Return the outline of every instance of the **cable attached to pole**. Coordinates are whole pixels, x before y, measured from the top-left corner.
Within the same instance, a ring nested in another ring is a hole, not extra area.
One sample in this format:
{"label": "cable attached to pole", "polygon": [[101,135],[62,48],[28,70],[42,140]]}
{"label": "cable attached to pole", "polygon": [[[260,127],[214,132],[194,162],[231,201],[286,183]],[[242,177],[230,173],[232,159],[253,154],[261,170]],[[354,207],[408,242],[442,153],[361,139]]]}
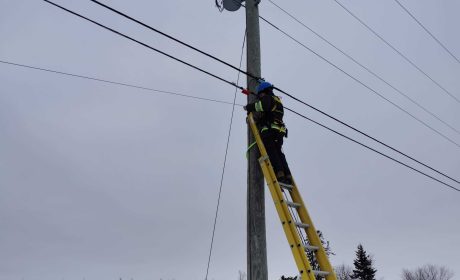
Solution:
{"label": "cable attached to pole", "polygon": [[[314,34],[322,40],[345,56],[372,75],[390,87],[402,96],[421,109],[460,135],[460,131],[456,128],[448,123],[425,107],[405,93],[391,84],[380,76],[364,65],[358,61],[346,52],[341,49],[335,45],[323,36],[301,21],[289,12],[271,0],[268,0],[269,2],[289,17]],[[394,106],[406,113],[409,113],[404,110],[398,106]],[[393,102],[389,101],[390,105]]]}
{"label": "cable attached to pole", "polygon": [[[193,99],[218,103],[232,105],[233,103],[221,100],[214,99],[201,97],[175,92],[156,89],[144,86],[137,85],[120,82],[113,81],[94,77],[72,73],[55,70],[51,69],[22,64],[1,60],[0,59],[0,63],[19,67],[24,68],[57,74],[65,76],[90,80],[116,85],[132,88],[144,90],[154,92],[166,94]],[[239,104],[235,104],[238,106],[244,106]]]}
{"label": "cable attached to pole", "polygon": [[234,83],[222,78],[203,69],[171,55],[149,45],[133,38],[118,31],[106,26],[102,24],[70,10],[64,7],[52,2],[47,0],[42,0],[67,12],[86,20],[100,27],[110,31],[120,36],[130,40],[138,44],[148,48],[172,59],[188,66],[194,69],[206,74],[219,80],[230,85],[238,88],[242,90],[245,88],[239,86]]}
{"label": "cable attached to pole", "polygon": [[[301,42],[289,34],[272,23],[263,17],[261,15],[260,17],[262,20],[286,36],[300,45],[314,54],[318,57],[332,66],[353,80],[361,85],[399,109],[404,112],[417,121],[437,134],[453,144],[460,148],[460,144],[456,142],[447,136],[412,114],[406,110],[390,100],[377,91],[372,88],[363,82],[347,72],[329,60]],[[280,90],[280,92],[286,93]],[[296,99],[298,101],[300,100]]]}
{"label": "cable attached to pole", "polygon": [[[460,144],[454,141],[440,132],[391,101],[386,98],[379,93],[348,73],[319,54],[303,44],[291,36],[263,17],[258,16],[264,21],[290,38],[303,46],[322,59],[354,80],[403,111],[416,120],[450,142],[460,148]],[[435,172],[448,178],[460,184],[460,181],[453,178],[427,165],[404,153],[365,133],[342,121],[296,97],[279,88],[274,88],[277,90],[291,98],[305,105],[355,131],[367,137],[404,156],[430,169]],[[188,44],[150,26],[122,12],[108,6],[96,0],[89,0],[107,9],[141,25],[164,36],[216,60],[238,71],[255,79],[260,79],[218,58],[200,50]],[[206,73],[206,71],[199,69],[201,71]],[[50,3],[52,3],[47,0],[43,0]],[[115,33],[124,36],[118,32]],[[107,28],[107,27],[99,25],[102,27]],[[185,63],[189,66],[191,64]],[[74,14],[79,15],[78,14],[71,12]]]}
{"label": "cable attached to pole", "polygon": [[[101,2],[96,0],[89,0],[103,7],[136,23],[148,29],[164,36],[180,44],[200,53],[221,63],[237,71],[258,80],[262,79],[253,75],[223,60],[215,56],[201,50],[172,36],[161,31],[132,17]],[[216,6],[218,3],[216,1]]]}
{"label": "cable attached to pole", "polygon": [[323,111],[287,93],[280,89],[275,87],[275,89],[294,99],[299,102],[320,113],[339,123],[368,138],[373,140],[382,145],[420,164],[441,175],[446,177],[460,184],[460,181],[436,169],[435,169],[428,165],[406,154],[391,146],[360,130]]}
{"label": "cable attached to pole", "polygon": [[[228,150],[230,139],[233,121],[235,107],[238,88],[235,88],[233,103],[228,133],[224,158],[221,176],[218,196],[216,209],[214,221],[211,241],[208,260],[205,279],[206,280],[208,279],[209,268],[211,259],[216,227],[218,214],[219,210],[221,196],[224,177],[226,164],[227,160]],[[244,48],[246,41],[246,31],[245,31],[240,58],[239,67],[241,69],[244,50]],[[238,72],[236,85],[239,83],[240,76],[240,72]]]}
{"label": "cable attached to pole", "polygon": [[[217,79],[223,82],[239,89],[247,93],[248,91],[234,83],[191,64],[166,53],[148,45],[124,34],[90,19],[47,0],[42,0],[65,11],[84,19],[93,23],[120,36],[124,37],[141,45],[157,52],[199,71]],[[340,133],[337,133],[340,135],[359,144],[368,148],[373,151],[378,153],[401,164],[426,176],[440,183],[458,191],[460,190],[427,174],[423,172],[397,160],[392,158],[391,157],[365,145],[351,138]],[[324,115],[325,113],[316,108],[278,88],[275,88],[279,91],[309,107],[316,110]],[[454,179],[435,169],[423,164],[423,165],[440,174],[458,183],[459,181]],[[309,119],[319,125],[330,130],[333,130],[328,127],[319,123]],[[301,114],[289,109],[292,112],[302,117],[307,118]],[[328,116],[341,123],[345,125],[345,123],[329,115]],[[346,126],[351,128],[353,126],[347,125]],[[362,132],[360,132],[364,135],[368,135]],[[358,131],[357,128],[353,130]],[[376,138],[370,138],[374,140]]]}
{"label": "cable attached to pole", "polygon": [[397,49],[374,30],[344,5],[339,1],[337,0],[332,0],[335,2],[341,7],[349,14],[353,17],[372,33],[400,56],[415,68],[421,73],[429,79],[447,94],[453,99],[457,102],[460,103],[460,99],[454,95],[435,80],[424,71],[411,60],[400,51]]}
{"label": "cable attached to pole", "polygon": [[398,0],[394,0],[413,20],[417,22],[417,24],[429,34],[445,51],[453,58],[459,63],[460,63],[460,60],[435,36],[434,37],[433,33],[428,30],[412,13],[399,1]]}
{"label": "cable attached to pole", "polygon": [[335,130],[330,128],[325,125],[320,123],[297,112],[289,108],[285,107],[283,107],[287,110],[307,120],[328,130],[349,140],[368,149],[381,155],[387,158],[408,168],[416,172],[440,183],[452,189],[460,192],[460,189],[455,187],[436,178],[413,167],[403,162],[385,154],[373,148],[358,141]]}

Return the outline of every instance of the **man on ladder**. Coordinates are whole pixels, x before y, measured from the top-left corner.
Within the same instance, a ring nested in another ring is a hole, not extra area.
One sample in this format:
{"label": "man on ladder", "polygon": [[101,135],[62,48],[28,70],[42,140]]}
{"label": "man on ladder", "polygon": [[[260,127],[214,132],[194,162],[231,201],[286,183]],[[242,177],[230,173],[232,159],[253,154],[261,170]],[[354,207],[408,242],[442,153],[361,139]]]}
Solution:
{"label": "man on ladder", "polygon": [[269,157],[274,169],[278,181],[288,185],[292,183],[292,177],[284,154],[282,150],[283,138],[287,136],[287,129],[283,121],[284,111],[282,103],[279,97],[274,95],[272,84],[264,81],[259,84],[256,90],[258,100],[243,107],[248,113],[253,112],[260,112],[261,116],[257,121],[261,136]]}

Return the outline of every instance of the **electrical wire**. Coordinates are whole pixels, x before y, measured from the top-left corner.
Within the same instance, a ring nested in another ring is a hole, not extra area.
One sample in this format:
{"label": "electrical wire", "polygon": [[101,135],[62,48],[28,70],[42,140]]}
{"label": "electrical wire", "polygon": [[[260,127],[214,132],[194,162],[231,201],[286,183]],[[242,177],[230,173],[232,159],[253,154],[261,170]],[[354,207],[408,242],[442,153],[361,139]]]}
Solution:
{"label": "electrical wire", "polygon": [[[398,108],[417,121],[443,138],[460,148],[460,144],[456,142],[449,137],[439,131],[406,110],[390,100],[360,80],[350,74],[320,54],[298,40],[263,17],[259,16],[262,20],[295,42],[311,52],[324,61],[355,81],[363,86],[381,98],[392,104],[394,106]],[[278,88],[276,89],[285,94],[287,94]],[[293,98],[292,96],[288,95],[289,97]],[[300,100],[296,98],[297,102]],[[302,103],[306,105],[303,101]]]}
{"label": "electrical wire", "polygon": [[452,189],[460,192],[460,189],[455,187],[436,178],[413,167],[403,162],[385,154],[373,148],[347,136],[316,121],[287,107],[283,107],[287,110],[307,120],[328,130],[349,140],[364,147],[385,157],[410,169],[416,172],[434,180]]}
{"label": "electrical wire", "polygon": [[[216,209],[214,221],[211,241],[208,260],[205,279],[206,280],[208,279],[208,276],[211,258],[215,233],[216,226],[220,203],[221,196],[224,177],[229,145],[232,127],[235,107],[238,88],[235,88],[234,95],[232,110],[227,138],[226,146],[223,165],[222,169],[219,189]],[[239,67],[241,70],[244,51],[244,48],[246,40],[246,31],[245,31],[242,45],[240,58]],[[239,82],[240,76],[240,71],[237,75],[237,80],[236,84],[240,83]]]}
{"label": "electrical wire", "polygon": [[[121,36],[131,40],[141,45],[151,49],[171,58],[193,68],[201,72],[209,75],[225,83],[240,89],[245,90],[240,86],[236,85],[236,84],[209,72],[181,60],[177,58],[167,54],[139,41],[132,38],[112,29],[78,14],[60,6],[51,2],[47,0],[42,0],[75,15],[87,20],[95,24],[115,33]],[[394,160],[399,163],[422,174],[454,189],[459,190],[454,187],[437,179],[414,168],[408,165],[394,159],[374,149],[370,148],[372,150],[389,158]],[[365,146],[365,145],[355,140],[347,137],[355,142]],[[436,172],[445,176],[451,179],[451,178],[438,171]],[[301,114],[296,112],[299,116],[306,117]],[[331,129],[324,125],[320,125],[326,128]],[[342,134],[338,134],[343,136],[348,137]],[[292,98],[292,95],[287,95]],[[295,99],[299,101],[298,97]],[[459,181],[452,179],[457,182]],[[287,93],[283,92],[285,94]]]}
{"label": "electrical wire", "polygon": [[[232,65],[220,59],[215,56],[203,51],[157,29],[122,12],[111,7],[96,0],[90,0],[90,1],[99,5],[136,23],[164,36],[198,52],[228,66],[257,80],[261,79],[255,76]],[[367,86],[366,87],[382,98],[410,116],[419,122],[444,138],[449,141],[456,145],[460,148],[460,144],[457,143],[451,139],[410,113],[406,110],[401,107],[383,96],[379,93],[372,89]],[[404,96],[420,107],[427,112],[460,134],[460,132],[448,124],[443,121],[438,117],[433,114],[414,101],[406,95],[401,92],[379,77],[377,77],[399,92]],[[353,59],[357,63],[373,74],[374,73],[360,64]],[[279,28],[274,26],[273,24],[269,23],[277,29],[280,30]],[[352,77],[354,80],[358,81],[356,78]],[[360,80],[359,82],[364,85]],[[340,70],[345,73],[343,70],[339,69]],[[262,19],[266,21],[263,17]],[[275,5],[272,1],[270,1]],[[337,68],[337,66],[333,65]],[[308,50],[312,51],[311,49]]]}
{"label": "electrical wire", "polygon": [[[409,112],[385,97],[356,78],[352,76],[339,67],[323,57],[313,50],[300,42],[264,18],[260,16],[259,17],[263,20],[293,40],[309,50],[354,80],[373,92],[383,99],[390,103],[394,106],[398,108],[431,130],[455,145],[460,148],[460,144],[459,144],[444,134],[434,128],[425,122],[421,120]],[[197,48],[190,45],[163,32],[128,15],[122,12],[100,2],[96,0],[89,0],[111,11],[147,28],[168,38],[177,42],[194,50],[228,66],[257,80],[261,79],[236,67],[214,56],[202,51]],[[45,0],[43,1],[50,2]],[[241,6],[245,7],[244,5]]]}
{"label": "electrical wire", "polygon": [[[350,125],[308,103],[290,94],[279,88],[275,87],[275,89],[300,103],[301,103],[312,109],[349,128],[368,138],[373,140],[398,153],[430,169],[435,172],[448,178],[460,184],[460,181],[451,177],[440,171],[435,169],[428,165],[421,162],[413,157],[408,155],[389,145]],[[278,30],[282,33],[313,53],[337,69],[381,97],[385,99],[382,95],[345,71],[313,50],[296,39],[263,17],[259,16],[260,18],[271,26]],[[414,115],[413,117],[424,124],[428,127],[436,132],[444,138],[448,140],[460,148],[460,145],[448,137],[438,131],[417,118]],[[408,111],[407,113],[412,116]],[[395,104],[395,106],[399,106]]]}
{"label": "electrical wire", "polygon": [[[133,88],[160,93],[161,93],[183,97],[200,100],[232,105],[234,103],[225,101],[207,98],[194,96],[175,92],[156,89],[137,85],[130,84],[103,79],[82,75],[65,72],[44,68],[16,63],[2,60],[0,60],[0,63],[10,65],[42,71],[48,72],[61,75],[91,80],[110,84],[119,85],[127,87]],[[235,104],[238,106],[244,106],[239,104]]]}
{"label": "electrical wire", "polygon": [[447,94],[452,98],[459,103],[460,103],[460,99],[459,99],[449,91],[441,85],[430,76],[413,62],[406,56],[397,49],[381,36],[362,20],[358,17],[341,3],[337,0],[332,0],[335,2],[340,6],[348,13],[358,21],[371,32],[388,46],[392,49],[397,53],[421,73],[429,79]]}
{"label": "electrical wire", "polygon": [[[10,62],[0,60],[0,63],[36,70],[62,75],[70,76],[70,77],[86,79],[100,82],[134,88],[146,90],[163,93],[175,95],[180,97],[184,97],[219,103],[230,104],[234,105],[232,103],[223,101],[204,98],[177,93],[169,91],[165,91],[148,88],[146,87],[133,85],[124,83],[111,81],[106,79],[102,79],[98,78],[75,74],[69,73],[38,67]],[[289,108],[285,107],[285,109],[297,115],[314,123],[339,135],[345,138],[369,149],[382,155],[399,163],[402,163],[378,151],[363,144],[358,141],[351,138],[328,127]],[[444,184],[443,182],[417,170],[416,171],[428,177]],[[451,185],[447,185],[455,190],[459,190]],[[411,167],[404,164],[403,165],[413,169],[415,169]],[[242,106],[241,104],[235,104],[238,106]],[[449,176],[444,175],[445,177],[450,178]],[[457,180],[451,178],[453,180],[457,182]],[[427,167],[431,169],[428,165]]]}
{"label": "electrical wire", "polygon": [[271,0],[268,0],[269,2],[295,21],[321,39],[335,49],[351,60],[356,64],[378,79],[383,82],[412,103],[451,129],[460,134],[460,131],[454,127],[426,108],[409,96],[385,80],[379,75],[374,72],[365,66],[350,55],[335,45],[323,36],[301,21],[289,12]]}
{"label": "electrical wire", "polygon": [[396,0],[393,0],[413,19],[413,20],[417,22],[419,26],[423,28],[441,47],[451,56],[459,63],[460,63],[460,61],[448,48],[427,29],[404,5],[402,5],[400,1]]}
{"label": "electrical wire", "polygon": [[[448,178],[460,184],[460,181],[449,176],[429,166],[402,152],[367,134],[344,122],[321,110],[299,99],[280,89],[275,86],[275,89],[283,93],[289,97],[301,103],[330,118],[367,137],[404,156],[430,169],[435,172]],[[367,88],[386,100],[393,104],[398,108],[399,106],[388,100],[378,93],[371,88],[366,85],[359,80],[349,74],[313,50],[296,39],[292,36],[269,21],[260,15],[259,18],[267,23],[274,28],[278,30],[286,36],[293,40],[325,61],[348,76]],[[460,145],[446,136],[425,123],[417,118],[406,111],[408,114],[416,119],[426,126],[433,130],[457,146]],[[404,109],[400,108],[404,111]]]}
{"label": "electrical wire", "polygon": [[[373,140],[382,145],[418,163],[430,169],[435,172],[448,178],[460,184],[460,181],[442,172],[437,170],[426,164],[414,158],[383,142],[379,140],[360,130],[359,130],[348,124],[325,112],[324,112],[317,108],[309,104],[305,103],[301,100],[297,100],[297,101],[302,103],[316,111],[334,120],[366,137]],[[292,96],[291,98],[296,99],[298,98]],[[288,96],[290,94],[282,92]],[[278,90],[283,92],[279,88]]]}
{"label": "electrical wire", "polygon": [[[88,0],[95,3],[103,7],[136,23],[148,29],[164,36],[191,49],[200,53],[221,63],[239,72],[258,80],[261,78],[257,77],[229,63],[224,61],[217,57],[201,50],[172,36],[165,33],[155,28],[124,13],[111,7],[96,0]],[[218,3],[216,1],[216,6]]]}
{"label": "electrical wire", "polygon": [[[338,122],[371,139],[379,143],[420,164],[430,169],[435,172],[448,178],[460,184],[460,181],[453,178],[429,166],[402,152],[363,132],[346,123],[315,107],[303,101],[280,89],[276,88],[279,91],[291,98]],[[261,19],[290,38],[322,59],[354,80],[375,93],[381,97],[392,103],[380,94],[365,84],[325,58],[293,37],[273,24],[262,16],[259,16]],[[131,17],[123,13],[112,8],[102,4],[104,8],[105,7],[118,14],[120,14],[127,18],[136,22],[156,32],[161,32],[160,34],[165,34],[164,32],[158,31],[154,28]],[[410,114],[411,113],[405,112],[407,113],[445,138],[460,148],[460,145],[446,136]],[[249,74],[237,68],[232,66],[232,68],[236,68],[240,73]],[[100,2],[94,0],[89,0],[98,3]],[[174,38],[175,42],[180,40]],[[166,34],[167,37],[172,37]],[[394,104],[394,105],[399,107],[398,105]],[[50,1],[44,0],[48,2]],[[231,64],[225,63],[229,65]],[[241,6],[245,7],[244,5]]]}
{"label": "electrical wire", "polygon": [[160,50],[140,41],[133,38],[120,32],[88,18],[82,15],[77,13],[57,4],[47,0],[42,0],[48,3],[63,10],[76,16],[86,20],[100,27],[110,31],[120,36],[130,40],[134,42],[150,49],[176,61],[186,65],[194,69],[206,74],[219,80],[232,86],[234,86],[242,90],[245,88],[238,86],[234,83],[222,78],[203,69],[178,58]]}
{"label": "electrical wire", "polygon": [[215,0],[215,5],[216,7],[219,11],[220,12],[222,13],[224,9],[222,0]]}
{"label": "electrical wire", "polygon": [[[89,0],[111,11],[147,28],[177,42],[194,50],[228,66],[257,80],[261,79],[255,76],[236,67],[210,54],[190,45],[159,30],[122,12],[111,7],[96,0]],[[406,110],[391,101],[376,91],[372,89],[334,64],[324,58],[325,57],[320,56],[319,57],[328,62],[333,66],[349,76],[353,79],[366,87],[374,93],[393,105],[433,131],[459,147],[460,149],[460,145],[451,139],[418,118],[410,113]],[[264,18],[260,16],[260,18],[268,23],[275,28],[279,30],[292,39],[295,39],[286,33]],[[422,107],[426,111],[445,124],[460,134],[460,132],[433,114]],[[346,55],[351,59],[360,65],[371,73],[375,75],[375,74],[352,58]],[[407,98],[421,107],[420,105],[401,92],[395,88],[399,92]],[[394,88],[394,87],[379,77],[377,77],[389,85]],[[307,47],[307,49],[318,55],[318,54],[311,49]],[[276,6],[278,6],[270,0],[268,0]],[[298,43],[301,43],[297,40],[294,40]],[[314,30],[313,32],[319,36]],[[305,47],[305,45],[301,44]],[[244,5],[241,6],[245,7]]]}

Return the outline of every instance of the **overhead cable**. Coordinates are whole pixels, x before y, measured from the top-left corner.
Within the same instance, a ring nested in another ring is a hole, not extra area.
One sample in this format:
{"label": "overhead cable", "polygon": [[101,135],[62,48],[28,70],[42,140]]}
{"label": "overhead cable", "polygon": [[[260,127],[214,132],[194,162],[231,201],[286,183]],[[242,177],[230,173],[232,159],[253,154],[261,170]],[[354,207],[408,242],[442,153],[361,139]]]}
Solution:
{"label": "overhead cable", "polygon": [[460,191],[460,189],[453,186],[440,180],[409,165],[403,162],[385,154],[373,148],[347,136],[318,122],[299,113],[289,108],[285,107],[283,107],[287,110],[295,114],[328,130],[349,140],[364,147],[385,157],[410,169],[429,178],[438,182],[456,191]]}
{"label": "overhead cable", "polygon": [[100,23],[90,19],[82,15],[72,11],[64,7],[52,2],[47,0],[42,0],[63,10],[72,14],[88,21],[96,25],[112,32],[120,36],[130,40],[161,54],[188,66],[194,69],[206,74],[219,80],[232,86],[234,86],[242,90],[243,87],[238,86],[234,83],[222,78],[203,69],[178,58],[160,50],[140,41],[122,33],[104,25]]}
{"label": "overhead cable", "polygon": [[224,61],[217,57],[201,50],[170,35],[165,33],[130,16],[105,4],[100,2],[96,0],[89,0],[109,10],[130,20],[155,32],[160,34],[168,38],[189,48],[200,53],[221,63],[240,72],[257,80],[261,78],[253,75],[229,63]]}
{"label": "overhead cable", "polygon": [[[416,120],[442,137],[455,145],[460,148],[460,144],[459,144],[444,134],[434,128],[425,122],[421,120],[409,112],[393,102],[388,99],[379,93],[345,71],[305,45],[261,16],[259,16],[261,19],[290,38],[322,59],[354,80],[373,92],[383,99],[392,104]],[[260,79],[228,63],[223,61],[216,57],[208,54],[194,47],[163,32],[128,15],[122,12],[104,4],[96,0],[89,0],[109,10],[145,27],[190,48],[208,56],[244,74],[257,80]],[[50,2],[45,0],[43,1]],[[245,7],[244,5],[241,6]]]}
{"label": "overhead cable", "polygon": [[358,61],[350,55],[335,45],[327,39],[300,20],[271,0],[267,0],[280,10],[302,26],[310,31],[325,42],[338,51],[351,60],[356,64],[381,81],[393,89],[412,103],[445,125],[459,134],[460,134],[460,131],[423,106],[412,98],[391,84],[380,76]]}
{"label": "overhead cable", "polygon": [[[276,88],[279,91],[283,93],[289,97],[303,104],[328,117],[338,122],[371,139],[416,162],[430,169],[435,172],[448,178],[460,184],[460,181],[453,178],[449,176],[444,173],[433,168],[428,165],[423,163],[393,147],[392,147],[360,130],[311,105],[304,101],[299,99],[288,93],[283,90]],[[339,67],[293,37],[273,24],[262,16],[259,16],[261,19],[293,40],[319,57],[354,80],[389,102],[393,104],[402,110],[405,111],[405,110],[400,107],[389,100],[373,89],[368,86]],[[448,137],[438,131],[427,124],[406,111],[407,114],[408,114],[452,143],[459,147],[460,145]],[[119,14],[121,14],[125,17],[135,21],[135,22],[139,22],[139,21],[123,13],[105,5],[103,6]],[[237,69],[241,73],[248,74],[235,67],[231,67]],[[141,22],[142,26],[149,26]],[[149,29],[154,29],[153,27],[149,27]],[[100,3],[94,0],[90,0],[96,2]]]}
{"label": "overhead cable", "polygon": [[393,0],[413,19],[413,20],[417,22],[417,24],[425,30],[443,49],[459,63],[460,63],[460,61],[448,48],[427,29],[404,5],[402,5],[400,1],[396,0]]}
{"label": "overhead cable", "polygon": [[[235,87],[243,90],[244,89],[240,86],[236,85],[235,83],[231,82],[211,73],[202,69],[185,62],[163,52],[157,50],[141,42],[114,30],[94,21],[89,19],[69,10],[62,7],[47,0],[42,0],[49,3],[66,11],[85,19],[95,24],[115,33],[121,36],[131,40],[142,45],[158,52],[185,64],[201,72],[209,75],[225,83]],[[420,171],[420,172],[428,177],[428,178],[432,178],[431,176],[427,174]],[[436,171],[436,172],[445,176],[449,178],[451,178],[438,171]],[[454,180],[454,181],[458,182],[458,180]],[[455,188],[450,185],[449,184],[450,187]],[[289,96],[292,97],[292,95]]]}
{"label": "overhead cable", "polygon": [[[0,63],[5,64],[36,70],[67,76],[85,79],[106,83],[144,90],[159,93],[167,94],[182,97],[212,102],[232,105],[234,103],[221,100],[207,98],[194,96],[176,92],[161,90],[142,86],[113,81],[94,77],[65,72],[39,67],[28,65],[11,62],[2,60],[0,60]],[[238,104],[236,106],[242,106],[244,105]]]}
{"label": "overhead cable", "polygon": [[[235,88],[231,115],[227,137],[226,146],[223,165],[222,169],[219,189],[216,209],[214,221],[213,226],[211,242],[210,247],[208,260],[205,278],[207,280],[208,276],[211,258],[216,227],[221,197],[223,182],[224,178],[227,159],[229,145],[232,128],[235,107],[238,88]],[[239,66],[241,70],[244,51],[244,48],[246,40],[246,31],[245,31],[241,50]],[[238,72],[237,76],[237,80],[236,84],[240,83],[239,82],[241,72]]]}
{"label": "overhead cable", "polygon": [[[139,89],[146,90],[175,95],[182,97],[204,100],[202,101],[210,101],[219,103],[230,104],[234,103],[204,98],[193,96],[183,94],[169,91],[165,91],[153,89],[146,87],[129,84],[118,82],[87,76],[75,74],[44,68],[27,65],[10,62],[0,60],[0,63],[36,70],[43,71],[56,74],[85,79],[111,84],[117,85]],[[326,126],[291,109],[287,108],[285,109],[289,111],[320,126],[329,130],[360,145],[365,146],[364,144],[353,139]],[[450,178],[446,174],[445,177]],[[451,179],[457,182],[457,180]],[[371,148],[370,150],[375,151]],[[235,105],[242,106],[237,104]]]}
{"label": "overhead cable", "polygon": [[[314,54],[318,57],[332,66],[355,81],[363,86],[372,92],[401,110],[414,119],[437,134],[453,144],[460,148],[460,145],[449,137],[439,131],[406,110],[390,100],[363,82],[347,72],[309,47],[298,40],[263,17],[259,16],[262,20],[271,26],[279,31],[286,36]],[[280,90],[282,92],[286,94],[285,92]]]}
{"label": "overhead cable", "polygon": [[452,98],[459,103],[460,103],[460,99],[458,98],[440,84],[436,81],[418,66],[406,56],[402,53],[375,31],[368,25],[347,8],[340,2],[337,0],[332,0],[335,2],[340,6],[348,13],[358,21],[371,32],[388,46],[401,56],[405,60],[415,68],[421,73],[429,79],[447,94]]}
{"label": "overhead cable", "polygon": [[436,169],[435,169],[428,165],[418,160],[413,157],[406,154],[406,153],[402,152],[395,148],[385,143],[354,127],[329,114],[307,103],[305,103],[301,100],[275,87],[276,89],[280,91],[301,103],[322,114],[326,116],[335,121],[336,121],[362,135],[398,153],[430,169],[435,172],[448,178],[460,184],[460,181]]}

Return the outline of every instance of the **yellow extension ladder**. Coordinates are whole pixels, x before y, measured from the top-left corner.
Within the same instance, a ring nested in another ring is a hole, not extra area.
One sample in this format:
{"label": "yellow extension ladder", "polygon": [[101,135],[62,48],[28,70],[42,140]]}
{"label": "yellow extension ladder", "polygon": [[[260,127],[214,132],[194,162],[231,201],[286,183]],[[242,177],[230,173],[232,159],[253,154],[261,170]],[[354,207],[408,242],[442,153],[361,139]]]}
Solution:
{"label": "yellow extension ladder", "polygon": [[[314,280],[318,279],[337,280],[337,279],[323,246],[296,185],[293,179],[292,185],[288,185],[278,182],[260,135],[252,113],[248,115],[248,122],[255,137],[261,156],[259,160],[264,176],[269,188],[285,233],[302,280]],[[319,266],[317,269],[313,269],[307,254],[314,258]]]}

